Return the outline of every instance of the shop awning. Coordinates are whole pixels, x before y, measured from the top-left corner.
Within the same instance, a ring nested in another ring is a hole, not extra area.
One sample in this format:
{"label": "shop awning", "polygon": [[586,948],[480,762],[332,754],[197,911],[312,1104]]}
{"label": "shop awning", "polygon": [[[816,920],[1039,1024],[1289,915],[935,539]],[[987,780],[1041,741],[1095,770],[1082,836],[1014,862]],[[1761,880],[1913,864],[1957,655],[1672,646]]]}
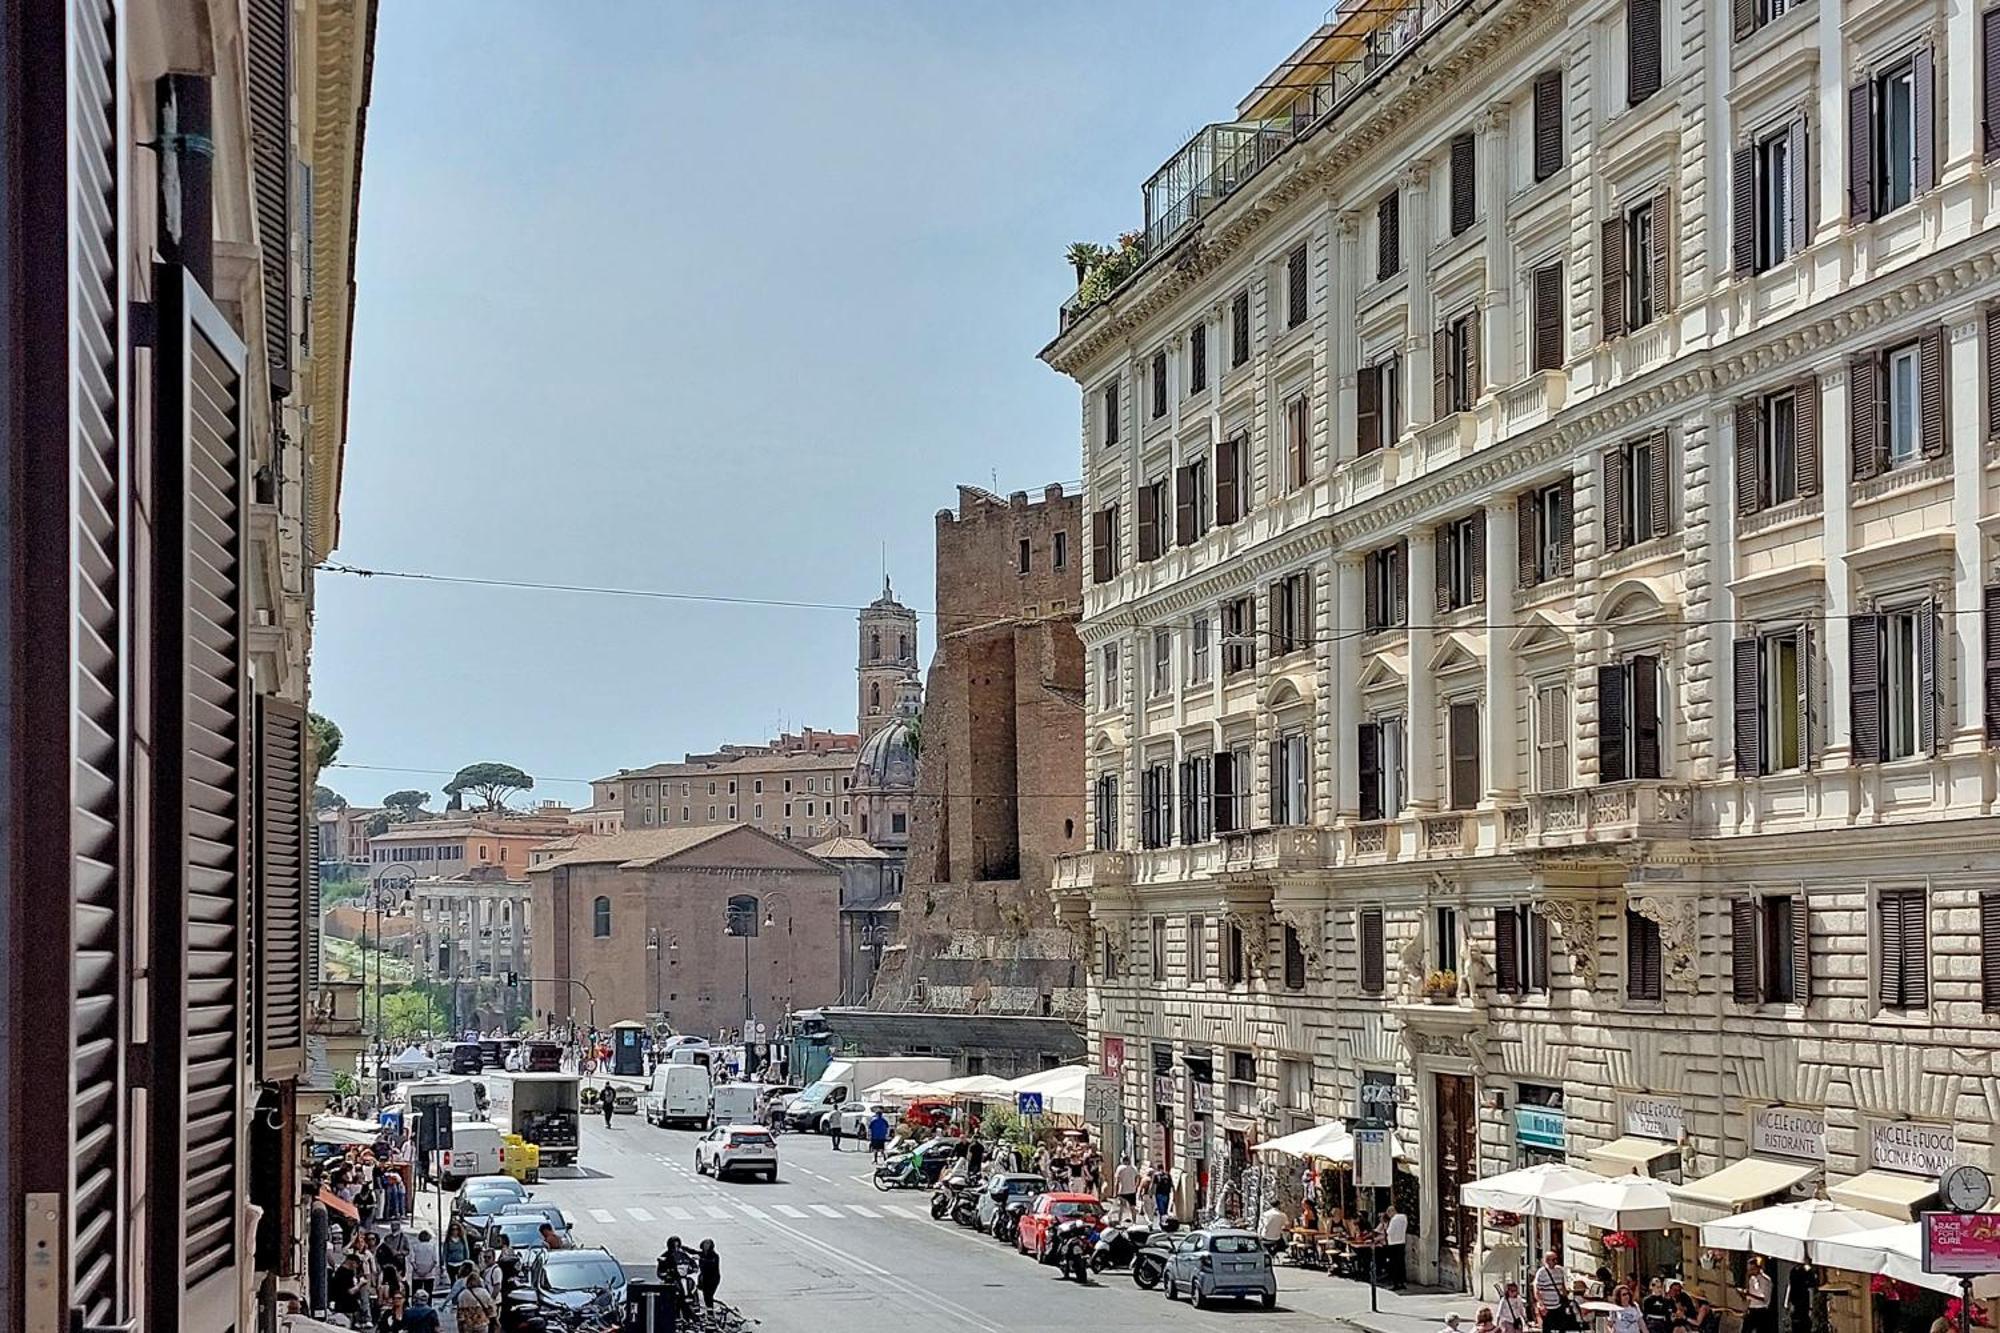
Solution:
{"label": "shop awning", "polygon": [[1636,1171],[1642,1174],[1649,1174],[1653,1162],[1678,1153],[1678,1144],[1642,1136],[1623,1136],[1586,1153],[1593,1170],[1608,1176],[1627,1174]]}
{"label": "shop awning", "polygon": [[1673,1220],[1697,1225],[1729,1216],[1746,1206],[1789,1190],[1821,1170],[1816,1163],[1754,1156],[1742,1159],[1712,1173],[1681,1185],[1668,1186]]}
{"label": "shop awning", "polygon": [[1938,1185],[1936,1179],[1880,1170],[1870,1170],[1859,1175],[1830,1185],[1826,1193],[1835,1202],[1900,1221],[1916,1221],[1921,1205],[1937,1195]]}
{"label": "shop awning", "polygon": [[1700,1225],[1701,1244],[1715,1248],[1751,1252],[1796,1263],[1806,1260],[1808,1243],[1840,1239],[1882,1229],[1889,1224],[1880,1216],[1821,1199],[1810,1199],[1757,1209]]}
{"label": "shop awning", "polygon": [[1460,1186],[1460,1202],[1467,1206],[1534,1216],[1547,1216],[1542,1204],[1552,1196],[1575,1187],[1603,1182],[1604,1176],[1566,1163],[1540,1163],[1529,1167],[1505,1172]]}

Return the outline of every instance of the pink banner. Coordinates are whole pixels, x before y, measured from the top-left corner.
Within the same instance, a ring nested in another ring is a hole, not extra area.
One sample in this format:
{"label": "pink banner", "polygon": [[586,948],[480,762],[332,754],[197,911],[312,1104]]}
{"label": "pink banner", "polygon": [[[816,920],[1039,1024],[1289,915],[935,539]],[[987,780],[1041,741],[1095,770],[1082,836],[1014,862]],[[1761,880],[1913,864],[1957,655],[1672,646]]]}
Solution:
{"label": "pink banner", "polygon": [[1929,1273],[1965,1276],[2000,1274],[2000,1213],[1961,1214],[1942,1212],[1926,1212],[1923,1216],[1923,1268]]}

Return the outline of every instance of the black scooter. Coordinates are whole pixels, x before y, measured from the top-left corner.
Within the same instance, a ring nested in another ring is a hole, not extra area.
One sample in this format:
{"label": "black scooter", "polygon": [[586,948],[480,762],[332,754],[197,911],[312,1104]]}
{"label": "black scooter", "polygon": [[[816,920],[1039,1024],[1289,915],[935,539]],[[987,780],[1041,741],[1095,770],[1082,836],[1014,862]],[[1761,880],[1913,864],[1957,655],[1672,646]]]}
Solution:
{"label": "black scooter", "polygon": [[954,1173],[939,1180],[930,1198],[930,1215],[935,1220],[942,1220],[948,1215],[954,1215],[960,1197],[973,1193],[964,1175]]}
{"label": "black scooter", "polygon": [[1091,1257],[1092,1272],[1101,1272],[1108,1268],[1125,1268],[1131,1265],[1152,1234],[1152,1228],[1144,1223],[1130,1222],[1107,1227],[1100,1233]]}
{"label": "black scooter", "polygon": [[1164,1278],[1167,1262],[1172,1246],[1172,1234],[1177,1225],[1174,1219],[1168,1219],[1160,1230],[1151,1233],[1144,1244],[1138,1248],[1131,1262],[1131,1271],[1135,1283],[1141,1290],[1152,1290],[1159,1286]]}
{"label": "black scooter", "polygon": [[992,1229],[993,1237],[1002,1243],[1012,1245],[1017,1237],[1020,1221],[1031,1201],[1024,1197],[1008,1203],[996,1213]]}
{"label": "black scooter", "polygon": [[1088,1284],[1092,1270],[1090,1262],[1099,1233],[1092,1222],[1074,1217],[1057,1225],[1047,1251],[1047,1261],[1057,1267],[1062,1276],[1073,1279],[1081,1284]]}

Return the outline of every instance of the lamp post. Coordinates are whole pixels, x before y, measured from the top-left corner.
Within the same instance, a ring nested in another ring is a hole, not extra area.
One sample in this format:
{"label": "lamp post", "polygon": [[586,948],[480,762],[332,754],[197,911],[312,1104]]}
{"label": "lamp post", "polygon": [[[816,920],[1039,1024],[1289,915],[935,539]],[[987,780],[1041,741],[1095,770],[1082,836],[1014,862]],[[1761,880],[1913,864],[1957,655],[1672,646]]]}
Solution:
{"label": "lamp post", "polygon": [[[658,927],[649,927],[646,948],[650,957],[650,965],[653,1001],[651,1011],[663,1023],[665,1019],[664,990],[660,973],[661,957],[663,953],[669,955],[677,953],[679,948],[677,938],[670,934],[663,936]],[[669,963],[677,960],[669,958]]]}
{"label": "lamp post", "polygon": [[864,948],[872,951],[871,967],[866,984],[851,1002],[863,1003],[872,989],[873,980],[879,973],[882,954],[892,930],[887,922],[866,919],[860,928],[861,943]]}
{"label": "lamp post", "polygon": [[[380,1104],[383,1024],[382,979],[383,913],[387,910],[407,909],[413,900],[412,887],[416,873],[407,866],[395,866],[378,877],[370,889],[363,921],[362,979],[364,1007],[367,991],[367,934],[368,914],[372,912],[375,919],[375,976],[374,980],[375,1020],[371,1041],[375,1079],[376,1101]],[[395,895],[397,885],[401,888],[400,902]]]}
{"label": "lamp post", "polygon": [[[758,932],[758,922],[754,909],[729,921],[724,930],[725,937],[741,937],[744,945],[744,1040],[748,1040],[747,1032],[754,1019],[754,1013],[750,961],[750,941]],[[767,927],[774,924],[774,917],[767,911],[762,920],[762,925]]]}

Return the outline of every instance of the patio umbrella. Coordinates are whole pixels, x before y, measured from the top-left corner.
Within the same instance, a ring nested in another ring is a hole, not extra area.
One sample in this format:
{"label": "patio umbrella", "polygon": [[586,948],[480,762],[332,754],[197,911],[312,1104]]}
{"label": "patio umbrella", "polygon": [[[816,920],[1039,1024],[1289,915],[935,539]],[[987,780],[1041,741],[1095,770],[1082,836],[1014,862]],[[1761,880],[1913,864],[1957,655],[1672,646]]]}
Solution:
{"label": "patio umbrella", "polygon": [[1543,1216],[1612,1230],[1635,1231],[1658,1230],[1672,1225],[1667,1191],[1658,1181],[1642,1176],[1628,1174],[1558,1191],[1545,1199]]}
{"label": "patio umbrella", "polygon": [[1262,1142],[1252,1146],[1251,1151],[1259,1155],[1286,1155],[1300,1158],[1313,1157],[1353,1160],[1353,1141],[1344,1121],[1334,1120]]}
{"label": "patio umbrella", "polygon": [[1882,1216],[1821,1199],[1807,1199],[1754,1210],[1700,1225],[1701,1243],[1714,1248],[1749,1251],[1792,1262],[1805,1261],[1809,1243],[1832,1240],[1878,1230],[1895,1225]]}
{"label": "patio umbrella", "polygon": [[1959,1295],[1961,1282],[1957,1276],[1927,1273],[1922,1268],[1922,1226],[1918,1223],[1905,1223],[1837,1238],[1812,1241],[1808,1247],[1813,1263],[1863,1274],[1880,1274],[1949,1295]]}
{"label": "patio umbrella", "polygon": [[943,1080],[932,1086],[940,1093],[959,1098],[1013,1101],[1015,1089],[1008,1081],[984,1074],[966,1076]]}
{"label": "patio umbrella", "polygon": [[1550,1216],[1542,1206],[1551,1195],[1580,1186],[1605,1182],[1605,1178],[1587,1170],[1564,1163],[1541,1163],[1465,1184],[1460,1187],[1460,1202],[1467,1206],[1534,1216]]}

